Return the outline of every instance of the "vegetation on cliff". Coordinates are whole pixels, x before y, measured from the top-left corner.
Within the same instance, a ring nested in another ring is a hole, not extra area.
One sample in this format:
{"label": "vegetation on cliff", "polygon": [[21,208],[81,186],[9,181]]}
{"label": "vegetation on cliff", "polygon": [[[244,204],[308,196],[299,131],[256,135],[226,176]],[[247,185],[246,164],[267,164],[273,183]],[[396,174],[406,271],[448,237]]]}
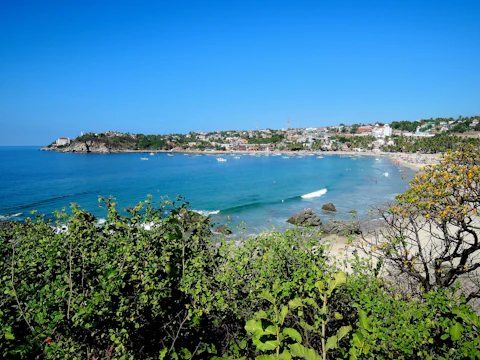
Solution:
{"label": "vegetation on cliff", "polygon": [[[435,250],[446,254],[444,258],[423,256],[418,248],[406,247],[405,229],[392,227],[387,243],[361,243],[369,255],[362,260],[359,251],[352,260],[332,259],[319,233],[309,229],[291,229],[281,233],[273,231],[254,237],[226,241],[212,238],[208,221],[187,210],[183,199],[156,204],[150,199],[128,210],[128,216],[121,216],[113,199],[101,199],[101,204],[108,208],[108,221],[99,225],[93,216],[73,205],[71,216],[58,211],[56,223],[46,222],[41,216],[0,230],[0,353],[3,358],[152,359],[336,359],[435,359],[477,359],[480,353],[479,319],[468,302],[479,294],[478,289],[465,293],[456,280],[474,272],[480,263],[476,257],[479,247],[474,220],[478,206],[478,149],[468,148],[447,154],[440,166],[429,169],[412,182],[412,189],[398,198],[398,204],[389,209],[390,218],[409,220],[413,213],[431,220],[441,227],[451,223],[471,235],[464,237],[462,232],[437,238]],[[394,279],[387,274],[393,269],[401,272]],[[423,281],[428,272],[431,281]],[[380,261],[372,262],[375,254]]]}

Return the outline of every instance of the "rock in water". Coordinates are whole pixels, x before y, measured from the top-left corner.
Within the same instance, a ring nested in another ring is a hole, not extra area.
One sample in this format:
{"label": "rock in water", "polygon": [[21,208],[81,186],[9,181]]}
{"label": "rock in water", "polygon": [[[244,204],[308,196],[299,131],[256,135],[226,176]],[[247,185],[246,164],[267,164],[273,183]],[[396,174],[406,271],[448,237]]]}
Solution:
{"label": "rock in water", "polygon": [[300,226],[318,226],[322,225],[321,219],[320,218],[312,209],[308,208],[302,211],[302,212],[297,214],[293,216],[287,220],[288,223]]}
{"label": "rock in water", "polygon": [[327,204],[326,204],[322,206],[322,210],[336,212],[336,209],[333,203],[329,203]]}
{"label": "rock in water", "polygon": [[225,225],[219,225],[216,229],[215,231],[222,234],[227,235],[233,234],[230,228]]}

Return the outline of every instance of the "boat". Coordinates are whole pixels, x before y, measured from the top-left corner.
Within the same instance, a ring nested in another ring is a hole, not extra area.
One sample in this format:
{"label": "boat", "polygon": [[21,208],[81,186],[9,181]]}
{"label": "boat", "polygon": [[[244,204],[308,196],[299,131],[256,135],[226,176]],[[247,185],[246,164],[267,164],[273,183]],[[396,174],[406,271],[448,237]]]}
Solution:
{"label": "boat", "polygon": [[316,157],[319,159],[323,159],[325,157],[321,155],[320,155]]}
{"label": "boat", "polygon": [[154,156],[156,154],[152,152],[149,153],[150,156]]}
{"label": "boat", "polygon": [[168,153],[167,156],[174,156],[174,154]]}
{"label": "boat", "polygon": [[145,157],[141,157],[140,159],[144,161],[149,160],[149,158]]}
{"label": "boat", "polygon": [[218,160],[216,161],[221,162],[226,162],[227,160],[227,159],[220,157],[216,159]]}
{"label": "boat", "polygon": [[284,156],[282,156],[282,158],[287,159],[291,158],[287,155]]}
{"label": "boat", "polygon": [[237,155],[232,157],[235,159],[240,159],[241,157]]}

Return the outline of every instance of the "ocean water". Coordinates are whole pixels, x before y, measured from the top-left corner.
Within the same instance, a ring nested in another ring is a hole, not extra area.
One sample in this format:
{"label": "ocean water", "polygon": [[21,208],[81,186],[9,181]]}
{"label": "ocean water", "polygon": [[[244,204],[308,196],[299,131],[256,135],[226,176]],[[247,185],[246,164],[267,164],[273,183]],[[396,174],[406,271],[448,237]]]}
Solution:
{"label": "ocean water", "polygon": [[[355,209],[360,214],[366,214],[373,205],[394,199],[395,195],[406,190],[414,171],[393,165],[387,157],[366,157],[357,159],[326,154],[323,159],[312,156],[284,158],[280,156],[243,156],[239,159],[225,155],[226,162],[218,162],[214,156],[185,156],[179,153],[169,157],[164,153],[152,156],[138,153],[110,154],[76,154],[39,151],[37,147],[0,147],[0,219],[25,219],[33,209],[50,217],[54,210],[76,203],[99,218],[104,218],[106,213],[98,204],[98,196],[115,196],[121,209],[145,200],[149,193],[159,203],[161,196],[168,196],[172,199],[181,194],[189,203],[190,208],[210,215],[216,224],[228,223],[233,228],[243,223],[247,233],[258,233],[273,226],[278,229],[284,229],[288,218],[305,208],[312,208],[325,222],[332,218],[349,219],[348,211]],[[322,204],[333,202],[337,209],[336,213],[321,212]],[[139,158],[147,156],[149,160],[144,162]]]}

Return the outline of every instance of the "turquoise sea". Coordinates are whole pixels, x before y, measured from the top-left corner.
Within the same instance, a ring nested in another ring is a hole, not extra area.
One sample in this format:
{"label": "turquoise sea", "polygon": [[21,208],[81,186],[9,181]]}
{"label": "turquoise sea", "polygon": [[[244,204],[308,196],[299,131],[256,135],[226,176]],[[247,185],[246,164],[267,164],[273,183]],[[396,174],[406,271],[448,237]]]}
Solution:
{"label": "turquoise sea", "polygon": [[[360,214],[366,214],[372,205],[395,199],[395,195],[404,191],[415,171],[393,165],[387,157],[368,157],[356,158],[327,155],[320,159],[315,156],[296,157],[268,156],[257,157],[245,155],[238,159],[228,155],[222,156],[228,161],[220,162],[213,156],[187,156],[180,154],[169,156],[165,153],[152,155],[136,153],[110,154],[76,154],[38,151],[38,147],[0,147],[0,219],[25,219],[33,209],[52,218],[53,211],[69,205],[73,202],[100,218],[105,218],[105,211],[98,206],[98,197],[113,195],[117,200],[121,209],[136,204],[151,194],[155,201],[160,201],[160,197],[167,195],[172,199],[180,194],[189,202],[190,208],[210,215],[215,223],[229,223],[233,228],[244,221],[247,233],[258,233],[272,226],[281,230],[289,226],[285,221],[291,216],[305,208],[311,208],[319,214],[324,222],[332,218],[349,219],[348,211],[355,209]],[[331,202],[335,204],[338,213],[321,212],[322,205]],[[313,192],[318,192],[316,197],[301,198]],[[140,157],[148,157],[148,161],[142,161]]]}

